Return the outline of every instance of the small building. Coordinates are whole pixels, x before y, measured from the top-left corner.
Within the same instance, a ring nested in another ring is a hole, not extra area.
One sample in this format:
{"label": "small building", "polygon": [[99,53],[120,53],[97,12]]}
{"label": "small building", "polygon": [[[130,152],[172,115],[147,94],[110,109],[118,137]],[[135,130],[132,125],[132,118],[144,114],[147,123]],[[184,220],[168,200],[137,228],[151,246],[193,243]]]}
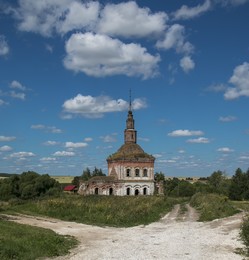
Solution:
{"label": "small building", "polygon": [[124,143],[118,150],[107,158],[108,170],[108,176],[96,176],[85,182],[81,183],[79,189],[79,193],[83,195],[94,194],[123,196],[128,195],[153,195],[155,190],[154,175],[154,167],[155,157],[144,152],[144,151],[137,143],[137,132],[135,129],[135,122],[133,118],[133,114],[131,108],[131,101],[126,122],[126,127],[124,131]]}
{"label": "small building", "polygon": [[78,190],[76,185],[68,185],[64,187],[63,191],[69,193],[76,193]]}

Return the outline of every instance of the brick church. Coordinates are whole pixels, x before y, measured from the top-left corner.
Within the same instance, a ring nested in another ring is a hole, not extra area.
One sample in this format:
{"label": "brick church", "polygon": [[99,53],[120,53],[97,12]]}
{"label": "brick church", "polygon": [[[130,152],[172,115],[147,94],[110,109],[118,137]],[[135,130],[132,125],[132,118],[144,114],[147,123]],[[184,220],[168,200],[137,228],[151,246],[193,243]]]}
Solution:
{"label": "brick church", "polygon": [[126,124],[126,128],[124,131],[124,144],[118,149],[119,150],[107,158],[108,170],[108,176],[96,176],[81,184],[79,188],[79,193],[83,195],[97,194],[102,195],[111,195],[124,196],[128,195],[132,196],[137,195],[153,195],[155,187],[154,178],[154,164],[155,158],[151,155],[147,154],[137,143],[137,132],[135,129],[135,122],[134,120],[130,102]]}

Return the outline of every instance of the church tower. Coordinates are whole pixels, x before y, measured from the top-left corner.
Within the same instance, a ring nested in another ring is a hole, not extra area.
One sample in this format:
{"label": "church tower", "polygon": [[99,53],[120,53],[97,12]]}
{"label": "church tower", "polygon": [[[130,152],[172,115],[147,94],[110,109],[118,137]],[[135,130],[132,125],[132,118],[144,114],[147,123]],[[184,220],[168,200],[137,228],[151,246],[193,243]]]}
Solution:
{"label": "church tower", "polygon": [[126,123],[126,128],[124,132],[124,142],[127,143],[136,143],[137,141],[137,131],[135,129],[134,125],[134,121],[132,112],[131,107],[131,100],[130,102],[129,109],[127,118]]}

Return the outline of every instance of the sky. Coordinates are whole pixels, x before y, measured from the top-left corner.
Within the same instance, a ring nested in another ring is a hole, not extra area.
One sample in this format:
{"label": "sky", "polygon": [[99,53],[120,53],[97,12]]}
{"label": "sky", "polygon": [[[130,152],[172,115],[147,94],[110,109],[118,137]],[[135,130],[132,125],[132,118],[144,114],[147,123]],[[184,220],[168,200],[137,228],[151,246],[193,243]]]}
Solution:
{"label": "sky", "polygon": [[245,171],[249,168],[249,25],[249,0],[212,0],[190,1],[153,0],[121,1],[117,0],[99,1],[65,0],[30,0],[0,1],[0,172],[19,173],[29,170],[52,175],[81,175],[84,169],[97,167],[107,173],[107,165],[106,158],[117,150],[124,142],[124,132],[131,90],[132,107],[138,138],[137,142],[146,152],[155,156],[155,172],[163,172],[166,176],[185,177],[200,176],[209,176],[215,171],[220,170],[231,177],[238,167]]}

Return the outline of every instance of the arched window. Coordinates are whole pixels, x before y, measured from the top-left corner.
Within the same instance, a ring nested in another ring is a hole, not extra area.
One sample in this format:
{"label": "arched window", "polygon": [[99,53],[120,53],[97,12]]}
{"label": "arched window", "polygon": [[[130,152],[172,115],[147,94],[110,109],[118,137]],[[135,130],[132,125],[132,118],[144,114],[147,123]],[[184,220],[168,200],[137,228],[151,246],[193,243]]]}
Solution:
{"label": "arched window", "polygon": [[135,196],[139,195],[139,190],[137,188],[135,191]]}
{"label": "arched window", "polygon": [[113,195],[113,188],[110,188],[109,191],[109,195]]}
{"label": "arched window", "polygon": [[135,171],[135,176],[138,177],[140,176],[140,171],[141,170],[137,169]]}
{"label": "arched window", "polygon": [[147,188],[145,188],[147,187],[143,188],[143,195],[147,195]]}
{"label": "arched window", "polygon": [[130,188],[127,188],[126,193],[129,197],[130,194]]}
{"label": "arched window", "polygon": [[143,177],[148,177],[148,170],[147,169],[143,169]]}
{"label": "arched window", "polygon": [[99,192],[97,187],[96,189],[95,187],[95,195],[98,195],[98,191]]}
{"label": "arched window", "polygon": [[126,177],[130,177],[131,176],[131,172],[130,169],[126,169]]}

